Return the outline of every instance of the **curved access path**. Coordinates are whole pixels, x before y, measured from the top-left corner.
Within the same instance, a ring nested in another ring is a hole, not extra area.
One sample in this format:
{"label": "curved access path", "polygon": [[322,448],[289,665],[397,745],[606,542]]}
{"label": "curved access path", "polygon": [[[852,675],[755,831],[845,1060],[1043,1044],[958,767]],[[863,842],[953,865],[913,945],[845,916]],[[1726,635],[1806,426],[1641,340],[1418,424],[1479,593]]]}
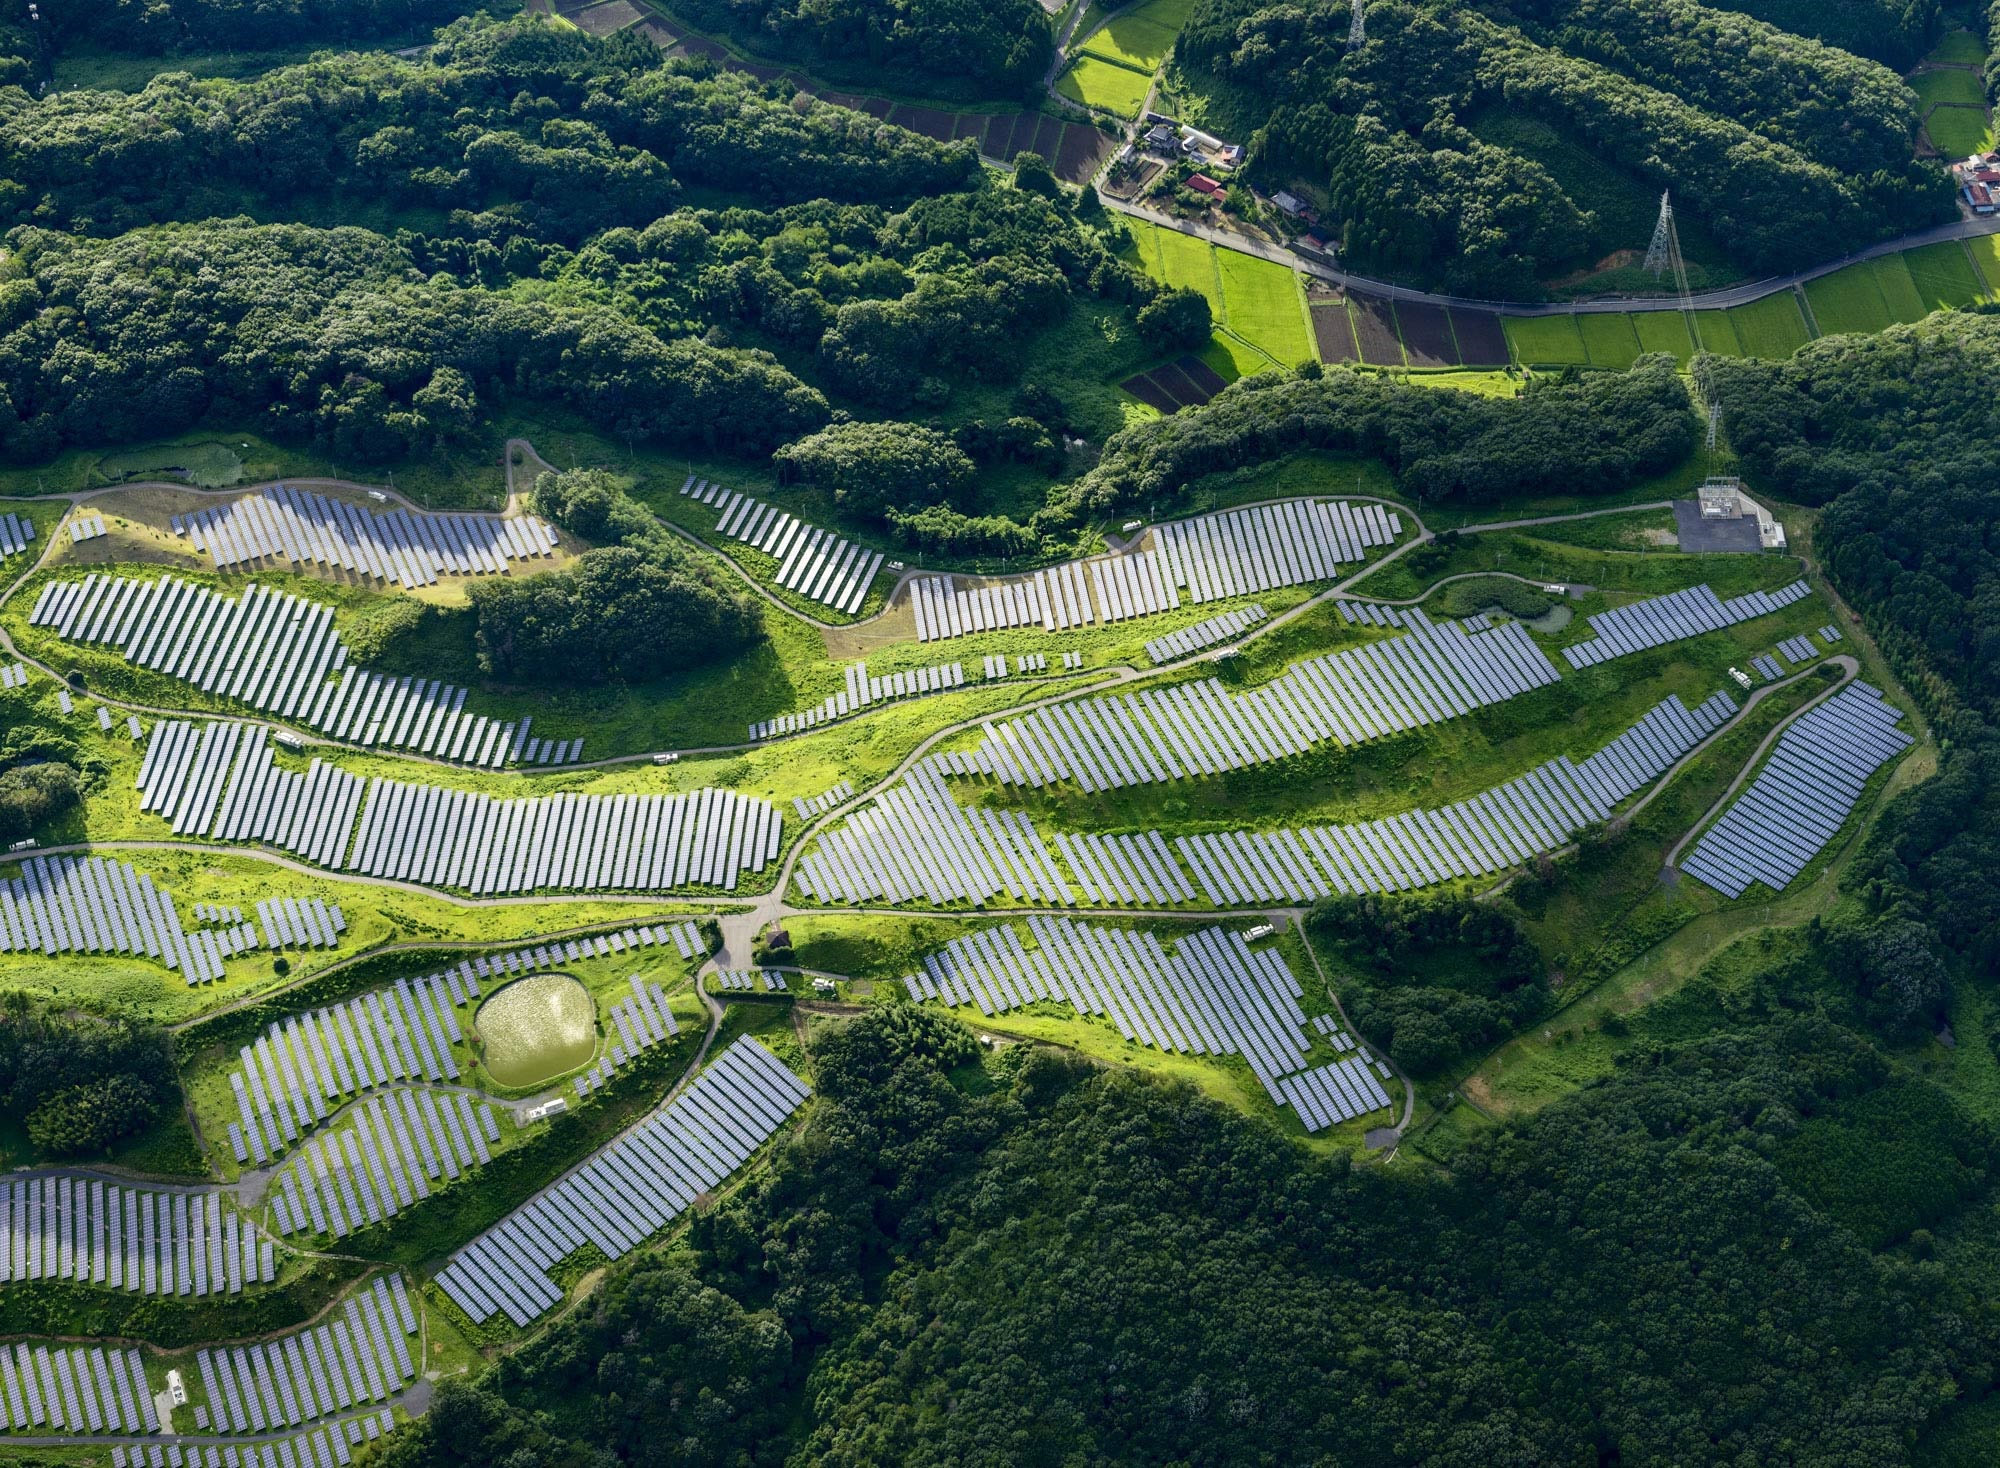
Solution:
{"label": "curved access path", "polygon": [[[1838,693],[1860,675],[1859,660],[1848,654],[1837,654],[1820,660],[1815,666],[1776,683],[1757,689],[1743,707],[1745,713],[1764,696],[1793,685],[1814,673],[1818,666],[1831,662],[1841,669],[1842,677],[1828,686],[1826,690],[1780,721],[1756,747],[1726,789],[1669,850],[1663,862],[1663,870],[1676,870],[1681,853],[1733,800],[1741,787],[1758,767],[1771,747],[1791,725]],[[1668,775],[1676,772],[1724,731],[1719,729],[1716,734],[1688,754]],[[1635,805],[1625,818],[1633,817],[1660,792],[1656,789]]]}

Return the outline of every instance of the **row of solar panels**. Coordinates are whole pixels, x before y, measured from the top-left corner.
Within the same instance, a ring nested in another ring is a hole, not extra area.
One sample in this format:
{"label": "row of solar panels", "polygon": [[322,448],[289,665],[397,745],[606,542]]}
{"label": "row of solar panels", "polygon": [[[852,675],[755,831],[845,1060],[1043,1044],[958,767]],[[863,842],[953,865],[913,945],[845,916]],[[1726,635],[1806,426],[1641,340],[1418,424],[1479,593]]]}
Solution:
{"label": "row of solar panels", "polygon": [[675,1220],[695,1199],[713,1191],[774,1133],[810,1094],[809,1088],[754,1039],[740,1036],[681,1094],[456,1253],[436,1278],[441,1289],[476,1323],[500,1313],[524,1327],[564,1299],[549,1271],[587,1242],[615,1260]]}
{"label": "row of solar panels", "polygon": [[500,1139],[494,1108],[458,1092],[440,1095],[428,1089],[398,1089],[367,1097],[347,1111],[342,1126],[307,1137],[294,1160],[280,1174],[280,1191],[271,1199],[275,1225],[281,1236],[308,1231],[337,1240],[390,1217],[429,1197],[432,1183],[444,1184],[491,1159],[489,1144]]}
{"label": "row of solar panels", "polygon": [[1706,584],[1613,608],[1589,618],[1595,640],[1563,648],[1563,655],[1573,668],[1583,668],[1606,660],[1728,627],[1781,609],[1811,594],[1807,582],[1800,580],[1772,593],[1755,591],[1724,601]]}
{"label": "row of solar panels", "polygon": [[0,1283],[39,1279],[64,1279],[147,1295],[198,1296],[239,1293],[246,1285],[272,1282],[276,1271],[274,1249],[215,1192],[148,1189],[92,1178],[45,1175],[0,1181]]}
{"label": "row of solar panels", "polygon": [[1871,775],[1915,743],[1897,724],[1903,715],[1872,686],[1857,681],[1789,724],[1765,765],[1680,864],[1683,871],[1731,898],[1739,897],[1755,882],[1781,893],[1839,833]]}
{"label": "row of solar panels", "polygon": [[363,1405],[389,1401],[419,1374],[405,1337],[416,1335],[419,1323],[399,1272],[353,1293],[326,1323],[255,1344],[200,1350],[196,1358],[201,1380],[207,1390],[212,1427],[218,1432],[253,1433],[292,1428]]}
{"label": "row of solar panels", "polygon": [[906,779],[818,838],[797,867],[798,882],[809,895],[824,901],[989,901],[1005,891],[1021,900],[1072,905],[1071,882],[1087,902],[1158,906],[1195,901],[1203,891],[1219,904],[1304,900],[1334,891],[1396,891],[1503,868],[1539,852],[1556,849],[1654,779],[1731,717],[1736,706],[1720,692],[1692,711],[1672,696],[1580,765],[1563,758],[1461,803],[1357,825],[1295,832],[1237,832],[1176,839],[1177,863],[1159,831],[1117,836],[1059,834],[1053,839],[1071,878],[1055,868],[1048,845],[1022,812],[961,806],[940,777],[960,759],[950,753],[921,762]]}
{"label": "row of solar panels", "polygon": [[1470,637],[1451,624],[1302,661],[1271,682],[1243,694],[1232,694],[1217,680],[1149,688],[1134,694],[1096,696],[1053,704],[1007,722],[987,724],[982,763],[1004,783],[1034,786],[1071,779],[1088,792],[1232,770],[1297,755],[1330,740],[1347,745],[1450,719],[1556,681],[1557,675],[1515,623]]}
{"label": "row of solar panels", "polygon": [[56,856],[24,858],[19,882],[0,882],[0,952],[40,952],[46,955],[112,953],[153,958],[194,985],[221,979],[226,951],[214,932],[184,930],[170,894],[128,863],[98,857]]}
{"label": "row of solar panels", "polygon": [[749,739],[757,741],[818,727],[879,702],[942,692],[961,686],[966,682],[963,664],[957,662],[901,671],[886,675],[869,675],[861,662],[846,666],[846,687],[807,711],[781,715],[774,719],[753,722],[749,726]]}
{"label": "row of solar panels", "polygon": [[549,555],[558,543],[550,524],[533,515],[514,518],[468,514],[419,514],[400,509],[378,514],[343,500],[276,484],[222,505],[171,518],[171,529],[211,556],[218,570],[269,557],[280,557],[294,565],[336,567],[412,589],[435,583],[442,576],[508,572],[508,561]]}
{"label": "row of solar panels", "polygon": [[1148,656],[1155,664],[1173,661],[1205,648],[1234,639],[1250,628],[1265,620],[1268,615],[1262,605],[1254,603],[1202,621],[1152,640],[1145,645]]}

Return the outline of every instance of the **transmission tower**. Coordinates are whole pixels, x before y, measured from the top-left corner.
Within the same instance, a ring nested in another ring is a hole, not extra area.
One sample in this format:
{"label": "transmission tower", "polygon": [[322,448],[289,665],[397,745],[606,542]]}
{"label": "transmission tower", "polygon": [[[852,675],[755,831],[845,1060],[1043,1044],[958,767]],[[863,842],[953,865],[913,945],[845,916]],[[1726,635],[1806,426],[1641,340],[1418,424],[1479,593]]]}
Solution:
{"label": "transmission tower", "polygon": [[1353,0],[1349,45],[1350,51],[1358,48],[1365,42],[1365,0]]}
{"label": "transmission tower", "polygon": [[1644,267],[1657,281],[1670,266],[1674,240],[1673,214],[1670,193],[1663,193],[1658,219],[1646,257]]}
{"label": "transmission tower", "polygon": [[[1699,325],[1693,303],[1670,194],[1663,193],[1659,216],[1644,266],[1657,280],[1666,272],[1671,272],[1678,301],[1689,335],[1692,353],[1697,356],[1703,351]],[[1702,400],[1703,385],[1696,381],[1697,400]]]}

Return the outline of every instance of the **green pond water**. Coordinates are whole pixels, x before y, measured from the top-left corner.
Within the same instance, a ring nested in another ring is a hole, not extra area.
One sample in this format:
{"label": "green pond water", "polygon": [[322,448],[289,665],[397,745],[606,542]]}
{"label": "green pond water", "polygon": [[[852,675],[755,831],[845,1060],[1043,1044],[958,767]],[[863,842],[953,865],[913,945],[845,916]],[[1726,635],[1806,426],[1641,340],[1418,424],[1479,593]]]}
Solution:
{"label": "green pond water", "polygon": [[596,1040],[594,1001],[582,985],[567,976],[549,974],[530,977],[505,986],[485,1002],[477,1012],[475,1023],[486,1068],[498,1084],[512,1088],[534,1086],[583,1065],[593,1056]]}

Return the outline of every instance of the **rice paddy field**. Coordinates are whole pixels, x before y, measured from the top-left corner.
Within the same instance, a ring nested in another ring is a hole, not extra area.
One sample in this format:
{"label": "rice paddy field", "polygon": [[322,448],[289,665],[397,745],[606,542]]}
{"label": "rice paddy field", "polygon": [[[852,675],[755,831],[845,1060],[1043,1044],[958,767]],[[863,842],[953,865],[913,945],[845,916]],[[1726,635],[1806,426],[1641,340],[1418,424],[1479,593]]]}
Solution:
{"label": "rice paddy field", "polygon": [[1062,95],[1089,107],[1130,120],[1138,116],[1152,85],[1152,71],[1139,71],[1121,63],[1086,53],[1077,57],[1063,72],[1057,83],[1057,89]]}
{"label": "rice paddy field", "polygon": [[[1804,291],[1820,335],[1879,331],[1892,324],[1915,321],[1942,307],[1965,307],[1993,295],[2000,276],[2000,237],[1984,237],[1964,243],[1947,241],[1852,265],[1807,284]],[[1502,318],[1514,360],[1525,365],[1625,368],[1642,353],[1669,352],[1684,362],[1691,356],[1688,326],[1682,314],[1671,309],[1638,312]],[[1695,313],[1701,348],[1718,355],[1787,358],[1813,338],[1795,292],[1782,290],[1745,305]]]}
{"label": "rice paddy field", "polygon": [[1129,219],[1135,261],[1168,285],[1198,290],[1209,300],[1215,324],[1214,348],[1201,356],[1228,378],[1277,366],[1289,368],[1314,356],[1313,335],[1296,275],[1289,267],[1236,251],[1217,248],[1205,241],[1138,219]]}
{"label": "rice paddy field", "polygon": [[1057,81],[1057,90],[1074,101],[1129,119],[1138,117],[1154,78],[1192,9],[1194,0],[1147,0],[1107,16],[1102,5],[1093,5],[1076,28],[1075,58]]}

